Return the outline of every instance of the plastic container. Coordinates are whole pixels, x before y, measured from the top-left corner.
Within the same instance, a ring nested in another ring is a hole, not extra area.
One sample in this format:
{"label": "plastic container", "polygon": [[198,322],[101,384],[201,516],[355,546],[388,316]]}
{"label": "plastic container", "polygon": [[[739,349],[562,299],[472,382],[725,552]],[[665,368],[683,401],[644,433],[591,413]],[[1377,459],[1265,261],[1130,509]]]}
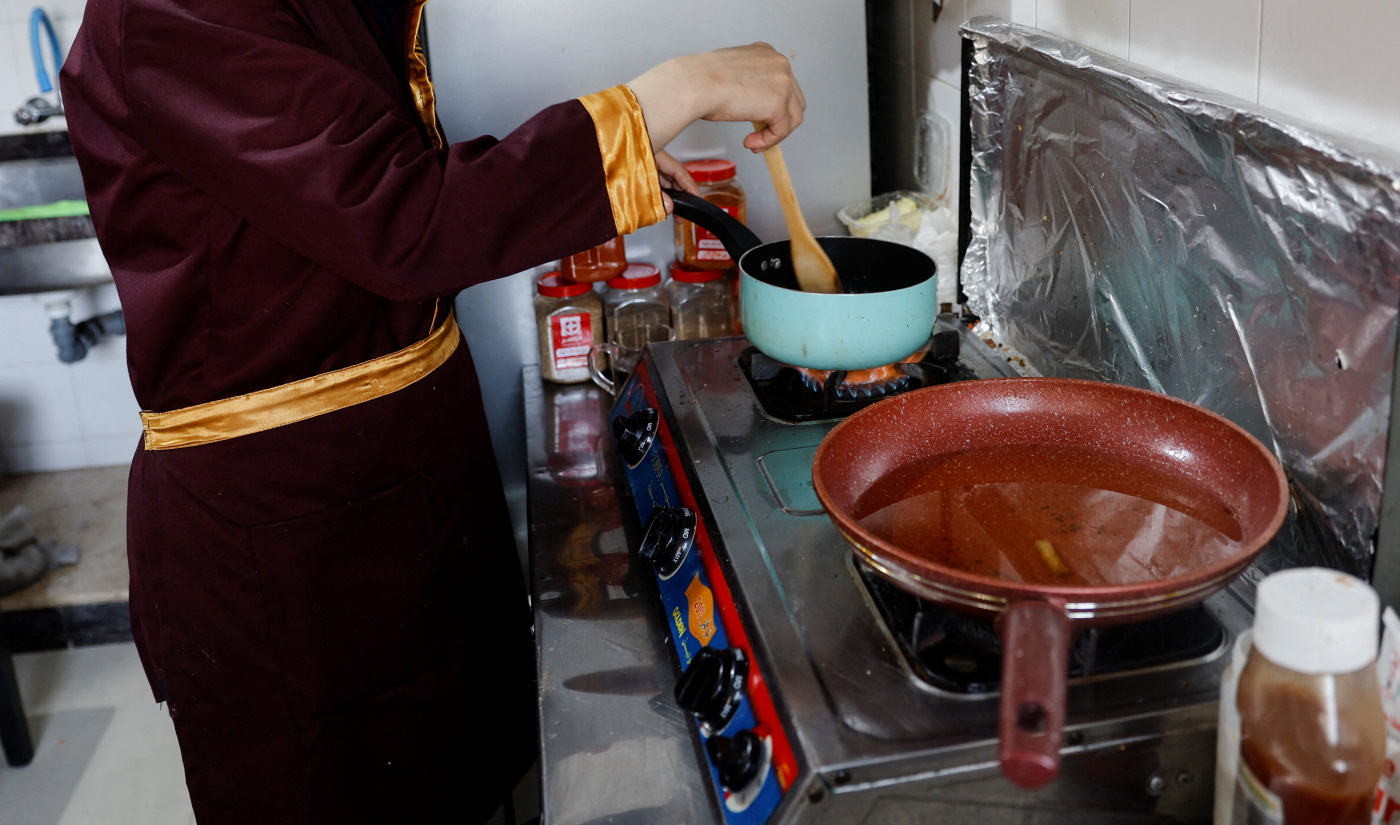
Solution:
{"label": "plastic container", "polygon": [[1392,607],[1387,607],[1382,614],[1383,628],[1380,653],[1377,663],[1378,678],[1380,682],[1381,700],[1386,719],[1386,765],[1378,787],[1373,808],[1372,825],[1389,825],[1400,820],[1400,774],[1396,771],[1400,762],[1400,618]]}
{"label": "plastic container", "polygon": [[873,238],[911,245],[920,230],[924,218],[930,206],[929,201],[922,194],[910,191],[894,191],[847,205],[837,212],[837,217],[853,237]]}
{"label": "plastic container", "polygon": [[727,270],[699,270],[687,268],[673,262],[670,271],[670,279],[666,285],[670,303],[671,323],[678,339],[699,339],[732,335],[734,324],[733,288]]}
{"label": "plastic container", "polygon": [[1360,579],[1322,568],[1299,568],[1273,574],[1259,584],[1251,649],[1239,679],[1236,696],[1240,722],[1240,750],[1231,823],[1275,823],[1287,825],[1363,825],[1370,824],[1373,799],[1385,759],[1385,729],[1375,665],[1381,608],[1376,593]]}
{"label": "plastic container", "polygon": [[593,283],[605,281],[620,276],[628,266],[623,238],[619,236],[598,246],[560,260],[560,274],[567,280],[582,283]]}
{"label": "plastic container", "polygon": [[589,284],[568,281],[557,272],[550,272],[538,279],[534,305],[540,354],[541,375],[546,380],[558,383],[575,383],[590,380],[588,358],[591,347],[602,340],[604,325],[602,301]]}
{"label": "plastic container", "polygon": [[[703,197],[743,223],[747,223],[746,193],[736,175],[735,163],[721,159],[686,161],[685,166],[695,180]],[[674,221],[676,257],[681,266],[692,269],[726,269],[736,265],[721,242],[709,231],[689,221],[676,217]]]}
{"label": "plastic container", "polygon": [[635,263],[629,265],[621,276],[609,280],[603,298],[604,319],[606,324],[607,340],[616,342],[623,331],[645,325],[670,327],[670,312],[669,303],[658,268],[650,264]]}

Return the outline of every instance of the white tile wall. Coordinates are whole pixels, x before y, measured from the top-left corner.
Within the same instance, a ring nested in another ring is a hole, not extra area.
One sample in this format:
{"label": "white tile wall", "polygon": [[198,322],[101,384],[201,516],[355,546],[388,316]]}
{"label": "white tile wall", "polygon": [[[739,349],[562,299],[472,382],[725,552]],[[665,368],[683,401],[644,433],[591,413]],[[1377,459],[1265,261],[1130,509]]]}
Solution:
{"label": "white tile wall", "polygon": [[87,467],[87,451],[82,441],[78,440],[38,443],[10,446],[0,446],[0,466],[8,473],[34,473]]}
{"label": "white tile wall", "polygon": [[[1130,16],[1134,0],[1036,0],[1036,27],[1063,35],[1083,45],[1100,50],[1121,58],[1129,58]],[[1219,5],[1229,5],[1237,0],[1219,0]]]}
{"label": "white tile wall", "polygon": [[100,467],[126,465],[131,462],[141,437],[138,426],[134,434],[121,437],[99,438],[85,438],[82,443],[84,450],[84,467]]}
{"label": "white tile wall", "polygon": [[966,0],[968,18],[987,15],[996,16],[1020,25],[1037,26],[1037,0]]}
{"label": "white tile wall", "polygon": [[[914,34],[914,66],[923,79],[933,78],[955,87],[959,84],[961,69],[961,39],[958,34],[957,24],[968,17],[965,0],[950,0],[943,5],[938,24],[932,23],[932,4],[926,0],[915,0],[912,10],[911,27]],[[1005,17],[1004,12],[997,15]]]}
{"label": "white tile wall", "polygon": [[[140,430],[138,408],[130,388],[125,363],[125,338],[108,338],[76,365],[63,365],[57,358],[43,306],[28,296],[0,297],[0,471],[35,472],[121,464],[130,461]],[[46,9],[65,56],[81,21],[85,0],[0,0],[0,134],[66,128],[63,119],[54,119],[35,127],[21,127],[10,114],[27,99],[40,93],[32,61],[29,37],[29,17],[36,4]],[[78,293],[71,316],[77,321],[118,307],[115,290],[110,286]],[[46,39],[42,42],[46,71],[57,81]]]}
{"label": "white tile wall", "polygon": [[[1253,101],[1257,100],[1259,68],[1259,31],[1262,0],[1132,0],[1130,31],[1130,59],[1191,83]],[[1212,21],[1209,26],[1200,25],[1203,20]]]}
{"label": "white tile wall", "polygon": [[52,364],[11,367],[0,371],[0,433],[24,433],[27,437],[22,440],[7,436],[3,443],[12,446],[81,440],[81,433],[75,393],[69,367],[54,359]]}
{"label": "white tile wall", "polygon": [[[140,432],[139,409],[131,390],[126,369],[124,336],[106,338],[81,361],[68,366],[59,361],[50,335],[44,306],[30,296],[0,297],[0,469],[9,472],[38,472],[128,463]],[[81,320],[116,307],[115,290],[109,286],[79,294],[73,304],[72,319]]]}
{"label": "white tile wall", "polygon": [[48,332],[49,322],[41,305],[30,296],[11,296],[0,298],[0,368],[52,364],[56,362],[55,351]]}
{"label": "white tile wall", "polygon": [[1259,104],[1326,126],[1329,130],[1400,149],[1400,51],[1395,42],[1400,33],[1400,4],[1392,0],[1349,0],[1328,4],[1306,3],[1299,0],[1264,0],[1260,37]]}
{"label": "white tile wall", "polygon": [[117,438],[132,442],[140,431],[139,416],[140,409],[132,393],[125,361],[125,339],[119,335],[104,339],[82,360],[69,367],[78,409],[78,423],[83,441]]}
{"label": "white tile wall", "polygon": [[1219,91],[1274,110],[1315,130],[1369,142],[1400,153],[1400,94],[1395,90],[1400,73],[1400,51],[1393,43],[1400,29],[1400,3],[1395,0],[1340,0],[1324,4],[1302,0],[947,0],[937,24],[931,23],[931,0],[914,0],[911,14],[918,90],[909,119],[909,141],[919,112],[928,105],[955,124],[960,116],[958,26],[969,17],[991,15],[1047,31],[1203,87]]}

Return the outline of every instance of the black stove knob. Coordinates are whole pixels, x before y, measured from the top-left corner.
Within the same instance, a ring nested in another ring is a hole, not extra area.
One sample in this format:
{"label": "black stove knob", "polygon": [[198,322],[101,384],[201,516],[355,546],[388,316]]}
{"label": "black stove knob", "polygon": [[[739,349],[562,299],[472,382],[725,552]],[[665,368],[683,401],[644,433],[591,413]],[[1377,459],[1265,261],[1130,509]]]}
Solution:
{"label": "black stove knob", "polygon": [[719,775],[720,782],[725,791],[739,792],[755,778],[762,764],[763,750],[762,740],[751,730],[744,730],[732,737],[724,736],[715,736],[708,739],[706,744],[707,752]]}
{"label": "black stove knob", "polygon": [[652,563],[659,577],[668,580],[681,566],[693,545],[696,531],[696,514],[688,508],[656,507],[649,518],[638,551],[638,556]]}
{"label": "black stove knob", "polygon": [[748,668],[747,657],[738,647],[720,650],[704,647],[696,654],[677,683],[674,694],[677,705],[695,714],[704,727],[706,734],[721,731],[728,725],[740,703]]}
{"label": "black stove knob", "polygon": [[656,410],[647,408],[637,411],[627,416],[620,415],[614,418],[612,425],[613,433],[617,441],[619,451],[629,468],[634,468],[642,461],[655,440],[659,425],[659,415]]}

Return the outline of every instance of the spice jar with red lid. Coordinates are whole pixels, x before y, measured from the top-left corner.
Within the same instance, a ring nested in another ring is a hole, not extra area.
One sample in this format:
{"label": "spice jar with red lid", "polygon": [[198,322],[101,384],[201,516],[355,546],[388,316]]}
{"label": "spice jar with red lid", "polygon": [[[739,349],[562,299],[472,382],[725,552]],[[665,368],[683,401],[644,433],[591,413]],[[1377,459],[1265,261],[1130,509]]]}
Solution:
{"label": "spice jar with red lid", "polygon": [[539,278],[534,303],[540,352],[540,369],[543,378],[556,383],[575,383],[590,380],[588,353],[593,345],[602,341],[604,329],[602,301],[589,284],[569,281],[556,272],[550,272]]}
{"label": "spice jar with red lid", "polygon": [[560,274],[567,280],[582,283],[591,283],[605,281],[621,275],[628,265],[623,237],[619,236],[592,248],[567,257],[560,261]]}
{"label": "spice jar with red lid", "polygon": [[603,308],[608,340],[616,341],[623,330],[646,325],[669,327],[670,317],[669,301],[664,289],[659,269],[654,265],[643,263],[634,263],[629,265],[621,276],[609,280],[603,298]]}
{"label": "spice jar with red lid", "polygon": [[[736,175],[736,168],[734,162],[724,159],[689,160],[684,165],[698,185],[701,196],[743,223],[747,223],[746,194]],[[682,218],[674,218],[677,262],[690,269],[725,269],[733,266],[734,262],[717,237],[704,228]]]}
{"label": "spice jar with red lid", "polygon": [[688,269],[677,262],[670,267],[670,279],[666,285],[671,307],[671,323],[678,339],[710,338],[731,335],[733,328],[733,301],[726,270]]}

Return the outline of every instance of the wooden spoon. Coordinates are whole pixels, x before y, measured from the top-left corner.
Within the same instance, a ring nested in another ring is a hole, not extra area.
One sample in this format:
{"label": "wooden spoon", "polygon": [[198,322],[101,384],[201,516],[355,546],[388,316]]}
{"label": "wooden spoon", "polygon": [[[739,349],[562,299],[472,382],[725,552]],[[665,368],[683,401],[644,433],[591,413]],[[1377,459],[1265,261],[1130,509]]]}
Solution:
{"label": "wooden spoon", "polygon": [[[841,293],[842,289],[834,266],[812,233],[801,212],[780,147],[775,145],[763,152],[787,225],[790,238],[791,258],[797,282],[803,291],[821,293]],[[765,129],[764,123],[753,123],[756,132]]]}

